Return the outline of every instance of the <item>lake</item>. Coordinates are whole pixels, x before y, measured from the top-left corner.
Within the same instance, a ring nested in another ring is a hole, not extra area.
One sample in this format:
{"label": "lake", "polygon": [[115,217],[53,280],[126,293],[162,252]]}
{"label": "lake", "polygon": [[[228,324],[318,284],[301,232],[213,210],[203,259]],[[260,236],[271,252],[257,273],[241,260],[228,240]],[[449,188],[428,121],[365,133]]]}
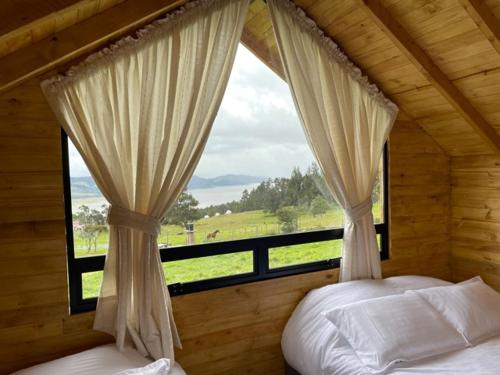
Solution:
{"label": "lake", "polygon": [[202,189],[194,189],[189,191],[199,202],[199,207],[202,208],[212,205],[215,205],[230,202],[236,200],[236,201],[240,200],[242,194],[245,189],[249,191],[258,186],[260,183],[254,183],[254,184],[227,186],[218,187]]}
{"label": "lake", "polygon": [[[200,208],[229,202],[240,199],[242,194],[245,189],[249,191],[259,185],[257,182],[253,184],[227,186],[199,189],[193,189],[188,191],[199,201],[199,206]],[[104,197],[100,196],[98,197],[76,197],[72,199],[72,206],[73,212],[77,211],[79,206],[86,205],[92,209],[100,209],[102,204],[108,204]]]}

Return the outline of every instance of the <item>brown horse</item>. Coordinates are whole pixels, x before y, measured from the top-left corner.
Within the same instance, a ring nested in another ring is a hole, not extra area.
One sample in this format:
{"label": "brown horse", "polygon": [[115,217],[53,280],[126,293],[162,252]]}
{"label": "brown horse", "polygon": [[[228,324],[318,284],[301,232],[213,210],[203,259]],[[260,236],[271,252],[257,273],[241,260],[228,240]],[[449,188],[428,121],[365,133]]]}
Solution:
{"label": "brown horse", "polygon": [[214,239],[216,239],[217,234],[221,232],[218,229],[213,232],[207,234],[207,240]]}

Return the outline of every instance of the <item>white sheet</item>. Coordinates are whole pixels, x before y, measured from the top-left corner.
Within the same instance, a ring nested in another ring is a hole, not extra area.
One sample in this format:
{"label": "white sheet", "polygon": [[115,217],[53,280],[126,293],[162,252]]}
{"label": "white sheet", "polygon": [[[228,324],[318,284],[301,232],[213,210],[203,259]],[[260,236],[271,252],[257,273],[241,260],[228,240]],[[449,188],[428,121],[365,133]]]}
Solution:
{"label": "white sheet", "polygon": [[[101,346],[69,356],[35,366],[16,372],[11,375],[63,375],[67,374],[76,375],[112,375],[120,371],[133,368],[142,367],[152,362],[152,361],[144,357],[131,347],[122,352],[118,351],[115,344]],[[168,375],[187,375],[177,362]]]}
{"label": "white sheet", "polygon": [[[359,359],[370,373],[386,373],[388,369],[396,366],[441,354],[448,353],[468,347],[468,343],[462,335],[439,313],[429,306],[428,302],[412,291],[405,293],[364,300],[337,307],[322,314],[331,321],[349,343]],[[438,288],[449,288],[454,286],[446,286]],[[426,288],[421,291],[429,290],[434,288]]]}
{"label": "white sheet", "polygon": [[[447,285],[451,283],[432,278],[417,276],[402,276],[379,280],[361,280],[331,285],[311,291],[299,304],[286,325],[282,340],[282,349],[287,362],[303,375],[348,375],[363,374],[363,369],[361,363],[350,346],[329,321],[325,317],[321,316],[321,312],[349,303],[366,299],[402,293],[408,290]],[[393,372],[393,374],[404,374],[413,372]]]}

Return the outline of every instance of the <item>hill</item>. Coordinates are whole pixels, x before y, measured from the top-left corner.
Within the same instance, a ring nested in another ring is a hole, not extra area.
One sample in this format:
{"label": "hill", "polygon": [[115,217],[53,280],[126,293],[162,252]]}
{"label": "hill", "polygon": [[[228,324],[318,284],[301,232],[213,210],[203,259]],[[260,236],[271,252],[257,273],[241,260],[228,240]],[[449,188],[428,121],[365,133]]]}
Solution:
{"label": "hill", "polygon": [[82,177],[71,177],[71,192],[72,198],[102,196],[94,181],[92,177],[88,176],[84,176]]}
{"label": "hill", "polygon": [[[188,185],[189,190],[212,188],[226,186],[248,185],[247,184],[259,183],[265,180],[265,177],[261,177],[244,175],[235,175],[230,174],[209,178],[204,178],[194,175]],[[89,197],[102,196],[92,177],[88,176],[83,176],[81,177],[71,177],[71,192],[73,198],[84,197]]]}
{"label": "hill", "polygon": [[255,183],[259,183],[265,180],[265,177],[252,176],[246,175],[241,175],[229,174],[210,178],[203,178],[195,175],[191,179],[188,185],[188,190],[211,188],[225,186],[229,186],[246,185]]}

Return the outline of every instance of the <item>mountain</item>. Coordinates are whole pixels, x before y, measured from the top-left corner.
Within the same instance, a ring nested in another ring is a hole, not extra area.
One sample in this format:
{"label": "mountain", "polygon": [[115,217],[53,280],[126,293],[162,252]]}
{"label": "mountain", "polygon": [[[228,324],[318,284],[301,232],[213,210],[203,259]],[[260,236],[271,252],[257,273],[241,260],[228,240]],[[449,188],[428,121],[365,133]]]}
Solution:
{"label": "mountain", "polygon": [[265,180],[267,178],[259,176],[239,175],[228,174],[211,178],[204,178],[194,175],[191,179],[188,185],[189,190],[212,188],[224,186],[229,186],[246,185],[250,184],[259,183]]}
{"label": "mountain", "polygon": [[73,198],[81,196],[93,197],[94,196],[102,196],[94,181],[92,177],[88,176],[84,176],[82,177],[71,177],[71,193]]}
{"label": "mountain", "polygon": [[[188,185],[189,190],[212,188],[226,186],[246,185],[249,184],[259,183],[265,180],[266,178],[262,177],[243,175],[233,175],[229,174],[215,177],[213,178],[203,178],[195,175],[191,179]],[[101,194],[94,182],[93,178],[89,176],[82,177],[71,177],[71,189],[72,197],[76,198],[85,196],[88,197],[101,196]]]}

